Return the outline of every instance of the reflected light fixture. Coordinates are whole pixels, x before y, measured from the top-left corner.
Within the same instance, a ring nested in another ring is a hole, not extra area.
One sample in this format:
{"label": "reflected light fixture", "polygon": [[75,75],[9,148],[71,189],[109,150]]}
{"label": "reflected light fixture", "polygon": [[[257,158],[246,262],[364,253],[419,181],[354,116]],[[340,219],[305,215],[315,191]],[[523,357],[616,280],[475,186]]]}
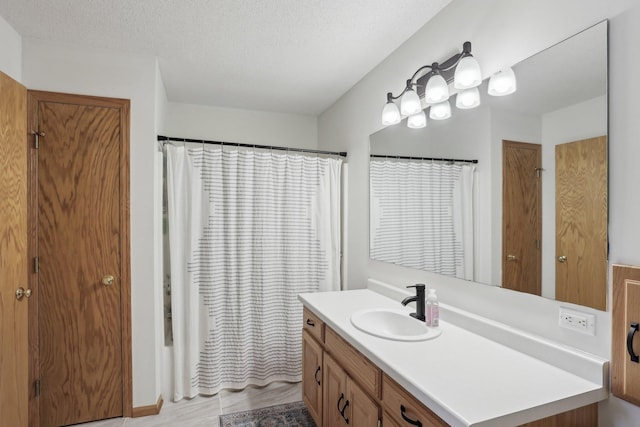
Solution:
{"label": "reflected light fixture", "polygon": [[[402,92],[395,97],[391,92],[387,92],[387,101],[382,112],[382,125],[387,126],[399,123],[403,117],[408,117],[407,126],[414,128],[420,128],[426,126],[426,116],[422,110],[421,98],[430,106],[429,117],[435,120],[442,120],[451,117],[451,108],[448,100],[450,96],[448,84],[453,83],[453,88],[457,90],[456,107],[460,109],[471,109],[480,105],[480,96],[478,87],[482,82],[482,76],[479,64],[471,53],[471,43],[467,41],[463,43],[462,51],[441,63],[436,62],[421,67],[408,79]],[[489,95],[500,96],[507,95],[516,91],[515,76],[510,68],[491,77],[488,91]],[[400,99],[400,107],[393,101]]]}
{"label": "reflected light fixture", "polygon": [[448,100],[431,106],[430,109],[429,117],[434,120],[443,120],[447,119],[451,117],[451,108]]}
{"label": "reflected light fixture", "polygon": [[516,80],[515,75],[512,68],[507,68],[491,76],[489,83],[488,91],[489,95],[496,96],[503,96],[511,94],[516,91],[517,84]]}
{"label": "reflected light fixture", "polygon": [[462,90],[457,94],[456,99],[456,107],[460,109],[469,109],[474,108],[480,105],[480,95],[479,91],[477,87],[473,87],[471,88]]}
{"label": "reflected light fixture", "polygon": [[420,112],[415,114],[408,117],[407,121],[407,125],[409,128],[416,129],[422,128],[426,127],[427,121],[426,116],[424,111],[420,111]]}

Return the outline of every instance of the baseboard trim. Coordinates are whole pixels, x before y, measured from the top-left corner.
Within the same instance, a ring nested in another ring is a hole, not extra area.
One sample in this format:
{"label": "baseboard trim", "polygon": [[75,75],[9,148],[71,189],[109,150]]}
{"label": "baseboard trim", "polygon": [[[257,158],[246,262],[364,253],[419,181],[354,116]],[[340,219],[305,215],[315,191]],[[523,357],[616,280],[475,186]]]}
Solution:
{"label": "baseboard trim", "polygon": [[163,404],[163,400],[162,395],[160,395],[155,405],[151,405],[139,407],[134,407],[132,413],[132,417],[135,418],[149,416],[154,415],[158,415],[160,412]]}

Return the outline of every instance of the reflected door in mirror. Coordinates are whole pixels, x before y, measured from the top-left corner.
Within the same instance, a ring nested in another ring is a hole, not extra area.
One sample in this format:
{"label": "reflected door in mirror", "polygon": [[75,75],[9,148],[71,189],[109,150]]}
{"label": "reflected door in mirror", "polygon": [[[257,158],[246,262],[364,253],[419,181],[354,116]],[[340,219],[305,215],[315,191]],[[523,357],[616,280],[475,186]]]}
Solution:
{"label": "reflected door in mirror", "polygon": [[504,288],[540,295],[541,291],[541,252],[540,247],[542,223],[541,218],[541,188],[540,181],[541,145],[509,141],[503,141],[503,219],[502,284]]}
{"label": "reflected door in mirror", "polygon": [[556,300],[582,305],[602,310],[606,309],[607,251],[607,149],[606,136],[593,138],[557,145],[555,150],[556,162]]}

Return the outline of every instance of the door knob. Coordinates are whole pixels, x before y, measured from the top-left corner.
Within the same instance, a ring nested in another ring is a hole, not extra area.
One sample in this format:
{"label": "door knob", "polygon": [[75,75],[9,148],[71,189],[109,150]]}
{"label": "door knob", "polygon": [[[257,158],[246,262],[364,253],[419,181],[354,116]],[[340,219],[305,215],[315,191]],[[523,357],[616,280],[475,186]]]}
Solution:
{"label": "door knob", "polygon": [[560,263],[565,263],[567,261],[567,257],[565,256],[560,256],[557,258]]}
{"label": "door knob", "polygon": [[104,275],[102,279],[102,284],[105,286],[112,286],[114,282],[115,279],[113,275]]}
{"label": "door knob", "polygon": [[510,261],[517,261],[517,256],[509,254],[508,256],[507,254],[507,260]]}
{"label": "door knob", "polygon": [[32,292],[29,288],[25,290],[23,287],[19,287],[16,291],[15,293],[16,297],[17,300],[21,300],[24,297],[28,298],[31,296]]}

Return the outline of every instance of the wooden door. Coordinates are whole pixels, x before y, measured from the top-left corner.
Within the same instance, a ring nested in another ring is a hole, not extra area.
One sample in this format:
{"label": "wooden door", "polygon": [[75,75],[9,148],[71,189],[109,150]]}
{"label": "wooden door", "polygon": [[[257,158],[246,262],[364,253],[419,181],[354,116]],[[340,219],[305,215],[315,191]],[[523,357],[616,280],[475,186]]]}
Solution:
{"label": "wooden door", "polygon": [[606,136],[594,138],[557,145],[555,154],[556,158],[556,299],[606,311],[607,255],[607,148]]}
{"label": "wooden door", "polygon": [[313,419],[318,426],[322,426],[322,368],[323,350],[321,346],[314,340],[306,330],[303,333],[303,368],[302,389],[303,399]]}
{"label": "wooden door", "polygon": [[503,141],[503,204],[502,287],[537,295],[541,295],[541,232],[542,228],[541,211],[541,145],[509,141]]}
{"label": "wooden door", "polygon": [[327,354],[324,355],[323,394],[323,426],[330,427],[347,426],[346,422],[341,413],[341,409],[345,406],[348,397],[346,394],[346,373],[337,363],[334,359]]}
{"label": "wooden door", "polygon": [[25,296],[18,300],[15,293],[18,288],[27,289],[27,152],[26,145],[27,125],[26,88],[0,71],[0,198],[2,205],[0,209],[0,422],[3,426],[24,427],[28,425],[28,300]]}
{"label": "wooden door", "polygon": [[357,385],[351,378],[347,378],[347,391],[349,406],[348,410],[345,411],[348,416],[350,426],[355,427],[369,427],[378,425],[379,415],[380,409],[376,402],[367,395],[362,388]]}
{"label": "wooden door", "polygon": [[29,92],[30,122],[41,135],[34,153],[32,177],[35,205],[33,211],[34,233],[32,245],[39,264],[35,279],[38,301],[38,379],[40,383],[39,410],[40,426],[46,427],[73,424],[130,414],[130,330],[128,310],[129,292],[128,229],[128,101],[35,92]]}

